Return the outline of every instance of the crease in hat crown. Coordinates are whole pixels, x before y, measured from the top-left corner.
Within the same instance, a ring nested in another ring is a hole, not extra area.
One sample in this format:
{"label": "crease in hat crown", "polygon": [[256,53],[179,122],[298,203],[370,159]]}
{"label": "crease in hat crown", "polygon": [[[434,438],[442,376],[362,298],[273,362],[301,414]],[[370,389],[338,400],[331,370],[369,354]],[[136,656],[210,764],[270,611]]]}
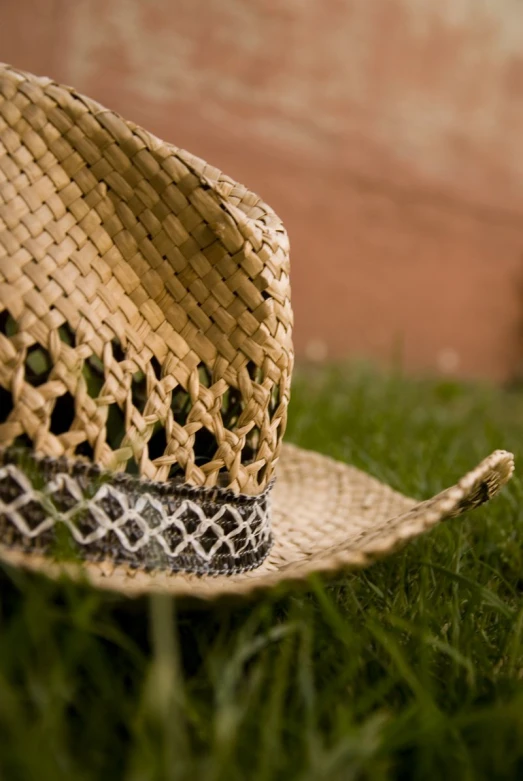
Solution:
{"label": "crease in hat crown", "polygon": [[174,479],[192,486],[222,486],[240,494],[260,495],[272,480],[285,428],[293,360],[288,237],[277,215],[256,195],[202,160],[161,140],[92,100],[47,79],[25,74],[0,65],[0,210],[0,385],[1,399],[0,446],[26,445],[42,456],[90,461],[113,473],[123,472],[160,482]]}

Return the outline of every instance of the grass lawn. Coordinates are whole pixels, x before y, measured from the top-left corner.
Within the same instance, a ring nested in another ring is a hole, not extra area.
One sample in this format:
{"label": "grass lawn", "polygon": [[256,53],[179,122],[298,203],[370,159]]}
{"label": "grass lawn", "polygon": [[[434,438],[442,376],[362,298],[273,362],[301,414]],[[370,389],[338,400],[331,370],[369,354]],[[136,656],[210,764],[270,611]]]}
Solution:
{"label": "grass lawn", "polygon": [[[522,489],[517,471],[511,485],[487,507],[444,525],[391,558],[359,574],[345,574],[333,582],[311,581],[308,591],[284,588],[254,601],[208,607],[158,598],[128,601],[67,583],[56,584],[9,569],[0,572],[0,776],[1,781],[138,781],[299,779],[304,781],[366,779],[523,779],[523,534]],[[451,484],[497,446],[523,456],[523,393],[441,381],[410,380],[361,366],[297,375],[287,439],[356,464],[408,494],[424,498]]]}

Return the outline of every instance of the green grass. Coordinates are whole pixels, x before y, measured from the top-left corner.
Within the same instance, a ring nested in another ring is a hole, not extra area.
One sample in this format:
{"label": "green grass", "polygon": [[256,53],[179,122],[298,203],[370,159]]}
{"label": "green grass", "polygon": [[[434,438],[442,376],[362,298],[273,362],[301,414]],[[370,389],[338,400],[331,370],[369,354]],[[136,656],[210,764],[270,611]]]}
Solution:
{"label": "green grass", "polygon": [[[128,601],[68,583],[57,584],[10,569],[3,570],[0,594],[0,779],[7,781],[111,780],[142,781],[197,779],[202,781],[287,779],[339,781],[354,779],[523,779],[523,548],[522,489],[517,473],[510,487],[487,507],[444,525],[391,558],[359,574],[347,574],[330,583],[312,579],[308,591],[284,588],[255,601],[212,605],[178,604],[162,598]],[[495,447],[523,451],[523,394],[450,382],[416,381],[355,367],[299,374],[295,386],[287,439],[357,464],[406,493],[424,498],[449,485]]]}

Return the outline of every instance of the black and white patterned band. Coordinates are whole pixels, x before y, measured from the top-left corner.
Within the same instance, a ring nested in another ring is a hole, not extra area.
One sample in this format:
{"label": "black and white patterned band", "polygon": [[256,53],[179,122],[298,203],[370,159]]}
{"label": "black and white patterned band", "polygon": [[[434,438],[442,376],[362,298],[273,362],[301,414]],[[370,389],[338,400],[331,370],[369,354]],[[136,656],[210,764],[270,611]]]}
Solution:
{"label": "black and white patterned band", "polygon": [[0,545],[48,555],[96,561],[107,560],[137,569],[219,575],[239,573],[259,566],[268,555],[272,542],[270,527],[270,486],[259,496],[238,495],[228,489],[196,487],[174,482],[157,483],[126,474],[111,474],[85,462],[36,455],[31,452],[0,448]]}

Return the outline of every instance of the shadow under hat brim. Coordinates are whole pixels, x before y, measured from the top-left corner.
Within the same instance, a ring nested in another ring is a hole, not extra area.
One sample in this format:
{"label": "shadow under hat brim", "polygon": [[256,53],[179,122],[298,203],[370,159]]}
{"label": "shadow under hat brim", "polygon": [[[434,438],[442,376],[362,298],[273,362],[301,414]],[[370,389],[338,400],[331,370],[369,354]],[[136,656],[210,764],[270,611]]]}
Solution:
{"label": "shadow under hat brim", "polygon": [[443,520],[457,516],[482,504],[496,494],[510,478],[514,469],[513,454],[496,450],[452,487],[421,503],[405,496],[360,470],[312,451],[286,444],[282,448],[272,500],[272,522],[274,545],[266,561],[258,568],[238,575],[202,576],[161,571],[149,572],[114,565],[111,561],[72,563],[56,562],[45,556],[8,548],[0,543],[0,559],[9,564],[35,570],[53,578],[67,575],[100,588],[119,592],[129,597],[153,593],[209,600],[228,595],[246,595],[290,581],[302,581],[314,573],[326,573],[361,568],[398,549],[409,540],[427,531]]}

